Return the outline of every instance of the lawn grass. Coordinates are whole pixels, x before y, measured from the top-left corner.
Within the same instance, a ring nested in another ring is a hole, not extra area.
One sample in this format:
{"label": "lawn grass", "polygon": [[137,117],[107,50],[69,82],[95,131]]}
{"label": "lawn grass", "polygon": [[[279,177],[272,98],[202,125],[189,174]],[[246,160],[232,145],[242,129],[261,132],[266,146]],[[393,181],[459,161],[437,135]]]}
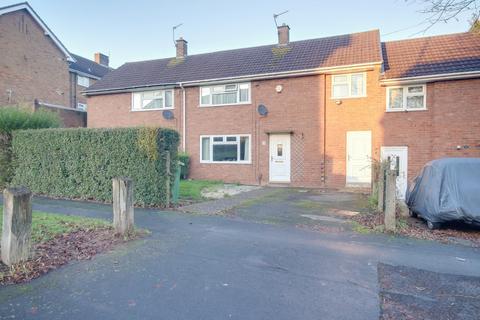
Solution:
{"label": "lawn grass", "polygon": [[[100,219],[71,216],[36,211],[32,211],[32,243],[39,243],[47,241],[58,235],[68,233],[82,229],[93,229],[103,227],[107,227],[111,225],[109,222]],[[3,209],[0,207],[0,230],[2,229],[3,219]]]}
{"label": "lawn grass", "polygon": [[220,186],[224,183],[220,181],[208,180],[180,180],[180,199],[189,200],[202,200],[203,198],[201,194],[202,190],[216,187]]}

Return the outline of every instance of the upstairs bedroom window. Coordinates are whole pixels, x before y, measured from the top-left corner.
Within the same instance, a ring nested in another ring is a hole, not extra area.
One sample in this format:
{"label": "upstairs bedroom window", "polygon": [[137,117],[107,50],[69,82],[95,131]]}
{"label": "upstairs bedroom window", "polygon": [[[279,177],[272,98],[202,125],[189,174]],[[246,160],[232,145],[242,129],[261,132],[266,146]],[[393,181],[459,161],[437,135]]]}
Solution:
{"label": "upstairs bedroom window", "polygon": [[132,93],[132,110],[135,111],[164,110],[167,109],[174,109],[173,98],[173,90],[159,90],[155,91],[136,92]]}
{"label": "upstairs bedroom window", "polygon": [[390,87],[387,88],[387,104],[386,111],[405,111],[426,110],[426,85],[412,85],[414,86]]}
{"label": "upstairs bedroom window", "polygon": [[87,77],[81,76],[77,76],[77,84],[80,86],[85,87],[89,87],[90,83],[89,78]]}
{"label": "upstairs bedroom window", "polygon": [[366,73],[356,73],[352,74],[348,74],[332,75],[332,99],[354,98],[361,97],[366,97]]}
{"label": "upstairs bedroom window", "polygon": [[250,163],[250,135],[226,135],[224,136],[201,136],[200,147],[201,163]]}
{"label": "upstairs bedroom window", "polygon": [[200,88],[200,106],[216,106],[225,105],[246,104],[250,104],[250,83],[239,83],[237,84],[229,84],[213,86],[203,87]]}

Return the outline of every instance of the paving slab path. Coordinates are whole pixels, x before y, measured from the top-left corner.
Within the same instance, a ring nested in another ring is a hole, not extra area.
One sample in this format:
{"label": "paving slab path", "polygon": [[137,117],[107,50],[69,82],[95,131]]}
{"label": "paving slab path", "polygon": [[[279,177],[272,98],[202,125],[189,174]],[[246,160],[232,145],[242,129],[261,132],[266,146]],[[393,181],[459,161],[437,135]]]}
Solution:
{"label": "paving slab path", "polygon": [[[145,209],[135,209],[135,224],[152,231],[148,237],[117,248],[113,251],[95,256],[91,261],[74,262],[27,284],[0,288],[0,319],[243,319],[378,319],[380,315],[378,264],[416,268],[432,272],[474,277],[480,276],[480,253],[478,249],[374,234],[357,234],[348,230],[333,232],[318,232],[296,227],[292,217],[299,215],[277,206],[279,199],[275,195],[245,204],[236,212],[226,216],[193,214]],[[34,209],[43,211],[111,219],[112,206],[92,203],[34,198]],[[262,218],[256,220],[248,217],[253,214],[248,208],[268,208],[270,203],[270,217],[276,209],[284,223],[261,223]],[[312,203],[294,204],[289,208],[303,214],[316,214]],[[292,190],[282,192],[280,204],[284,204],[301,194]],[[337,210],[349,212],[356,209],[345,201]],[[311,192],[306,197],[323,196]],[[319,220],[322,224],[336,222]]]}

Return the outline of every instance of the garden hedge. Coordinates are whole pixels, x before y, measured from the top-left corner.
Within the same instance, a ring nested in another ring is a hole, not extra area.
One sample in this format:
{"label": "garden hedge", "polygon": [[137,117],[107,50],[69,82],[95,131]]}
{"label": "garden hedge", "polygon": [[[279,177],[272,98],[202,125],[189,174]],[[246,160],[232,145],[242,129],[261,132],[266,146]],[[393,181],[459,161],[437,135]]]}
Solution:
{"label": "garden hedge", "polygon": [[[118,176],[128,176],[134,180],[134,200],[137,205],[152,206],[166,206],[166,163],[166,153],[170,152],[171,161],[170,170],[174,173],[177,165],[177,152],[179,136],[175,130],[159,128],[132,128],[94,129],[80,128],[78,129],[48,129],[15,131],[13,135],[12,147],[14,159],[15,173],[11,184],[27,186],[35,193],[59,197],[112,201],[112,178]],[[169,179],[171,185],[174,180],[174,174]]]}
{"label": "garden hedge", "polygon": [[61,121],[57,113],[52,112],[41,109],[35,112],[21,107],[14,107],[0,107],[0,187],[3,188],[11,181],[13,175],[12,156],[11,147],[12,133],[16,130],[24,129],[55,128],[61,126]]}

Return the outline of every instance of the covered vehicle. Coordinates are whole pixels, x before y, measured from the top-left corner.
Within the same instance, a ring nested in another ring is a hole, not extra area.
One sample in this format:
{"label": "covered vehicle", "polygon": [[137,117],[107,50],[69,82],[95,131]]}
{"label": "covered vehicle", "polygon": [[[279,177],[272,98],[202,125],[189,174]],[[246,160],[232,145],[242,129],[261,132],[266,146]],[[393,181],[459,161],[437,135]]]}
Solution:
{"label": "covered vehicle", "polygon": [[415,216],[418,215],[427,221],[427,224],[430,229],[436,229],[444,222],[459,220],[469,223],[480,224],[480,158],[444,158],[431,161],[424,166],[421,172],[410,185],[407,191],[406,202],[410,210],[411,215]]}

